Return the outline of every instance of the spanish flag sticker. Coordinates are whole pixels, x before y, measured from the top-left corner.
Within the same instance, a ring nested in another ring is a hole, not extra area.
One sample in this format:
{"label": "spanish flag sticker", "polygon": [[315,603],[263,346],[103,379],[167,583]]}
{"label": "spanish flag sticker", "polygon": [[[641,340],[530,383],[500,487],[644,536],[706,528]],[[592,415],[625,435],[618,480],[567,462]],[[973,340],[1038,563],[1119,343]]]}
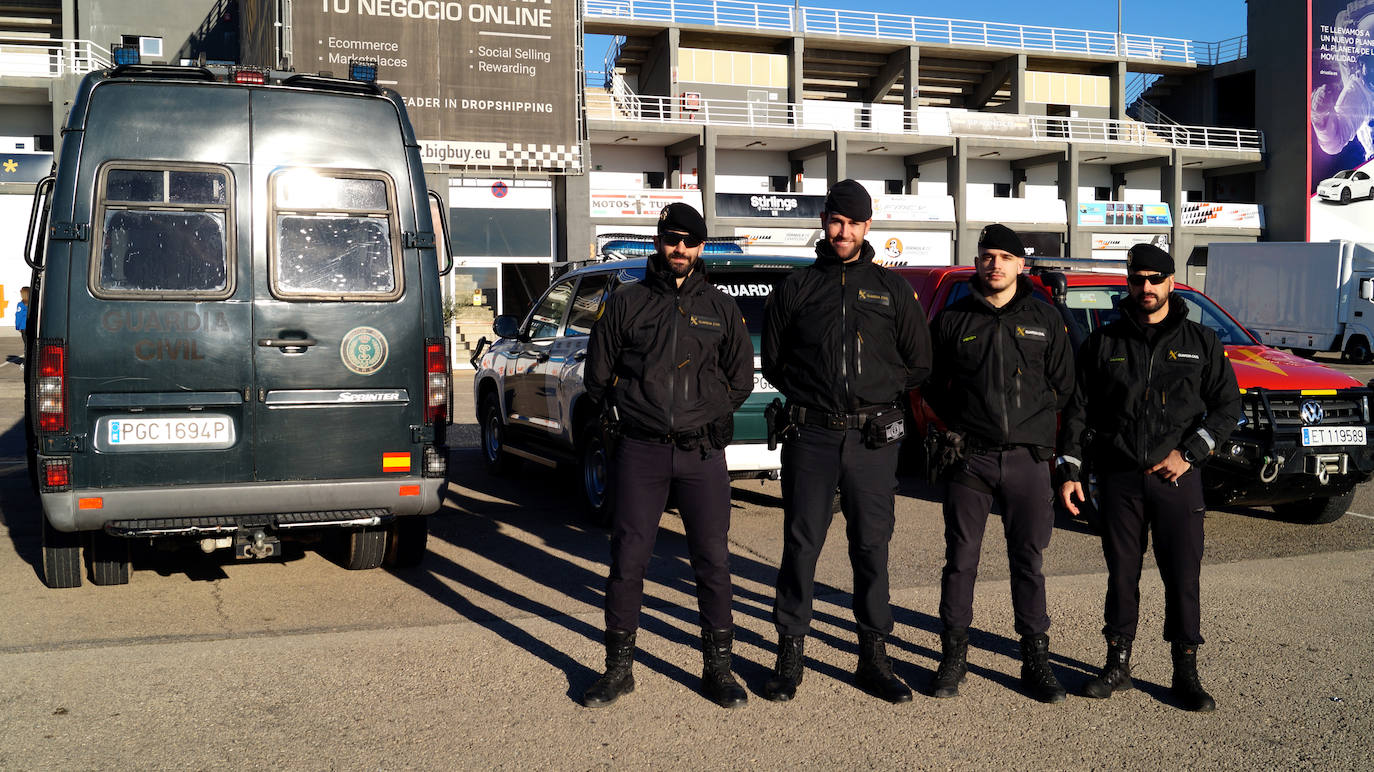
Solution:
{"label": "spanish flag sticker", "polygon": [[411,456],[409,452],[389,452],[383,454],[382,466],[384,472],[409,472],[411,468]]}

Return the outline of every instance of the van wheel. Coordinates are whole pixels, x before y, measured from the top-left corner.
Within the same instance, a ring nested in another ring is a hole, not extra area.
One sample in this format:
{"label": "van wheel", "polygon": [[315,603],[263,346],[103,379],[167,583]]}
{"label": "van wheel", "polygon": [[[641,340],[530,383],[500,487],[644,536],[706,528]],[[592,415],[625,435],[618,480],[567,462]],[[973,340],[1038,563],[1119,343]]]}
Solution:
{"label": "van wheel", "polygon": [[1291,351],[1294,355],[1303,358],[1311,358],[1315,352],[1315,349],[1301,348],[1292,348]]}
{"label": "van wheel", "polygon": [[90,579],[96,586],[107,586],[128,584],[130,575],[130,546],[127,539],[112,536],[102,531],[92,533],[87,549],[87,555],[90,565]]}
{"label": "van wheel", "polygon": [[1355,496],[1354,489],[1336,496],[1315,498],[1275,505],[1274,511],[1283,518],[1298,522],[1317,524],[1330,523],[1340,519],[1349,509]]}
{"label": "van wheel", "polygon": [[427,554],[427,516],[418,515],[399,517],[388,527],[387,542],[383,564],[389,568],[406,568],[418,566]]}
{"label": "van wheel", "polygon": [[1343,353],[1343,359],[1352,364],[1365,364],[1369,362],[1371,358],[1371,352],[1369,344],[1363,337],[1357,337],[1351,339],[1347,344]]}
{"label": "van wheel", "polygon": [[590,521],[604,527],[611,525],[614,512],[614,496],[611,455],[600,430],[599,422],[594,418],[584,422],[579,433],[579,469],[582,482],[584,508]]}
{"label": "van wheel", "polygon": [[518,459],[506,452],[504,445],[504,427],[498,396],[492,391],[483,398],[481,411],[480,438],[482,453],[488,472],[493,475],[501,476],[513,472],[518,464]]}
{"label": "van wheel", "polygon": [[42,523],[42,574],[45,585],[50,588],[70,588],[79,587],[82,582],[82,570],[79,534],[59,531],[52,527],[45,516],[41,515]]}
{"label": "van wheel", "polygon": [[345,567],[350,570],[363,570],[374,569],[381,565],[386,551],[387,531],[385,527],[376,526],[352,530],[347,533],[346,542]]}

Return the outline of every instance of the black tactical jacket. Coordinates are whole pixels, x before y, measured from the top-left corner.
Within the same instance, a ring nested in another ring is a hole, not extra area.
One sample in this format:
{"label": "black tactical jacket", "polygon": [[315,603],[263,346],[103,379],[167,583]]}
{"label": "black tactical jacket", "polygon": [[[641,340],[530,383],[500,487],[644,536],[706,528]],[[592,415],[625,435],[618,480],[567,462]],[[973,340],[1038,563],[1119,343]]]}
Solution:
{"label": "black tactical jacket", "polygon": [[903,278],[872,262],[873,248],[865,241],[859,259],[849,264],[841,262],[827,240],[817,243],[817,261],[790,274],[769,296],[761,345],[763,374],[792,403],[833,413],[847,413],[896,401],[905,391],[922,383],[930,372],[931,346],[926,316],[910,285]]}
{"label": "black tactical jacket", "polygon": [[753,345],[735,301],[707,282],[701,261],[679,288],[660,257],[653,256],[645,280],[615,290],[591,332],[584,376],[585,392],[598,403],[608,400],[615,405],[624,429],[641,434],[692,433],[732,414],[751,393],[753,385]]}
{"label": "black tactical jacket", "polygon": [[963,432],[974,445],[995,446],[1013,444],[1055,448],[1058,411],[1066,406],[1074,391],[1074,364],[1072,347],[1061,316],[1052,306],[1035,298],[1029,278],[1018,275],[1015,298],[999,309],[988,303],[976,275],[970,282],[972,292],[940,312],[933,322],[934,373],[922,393],[948,428]]}
{"label": "black tactical jacket", "polygon": [[[1119,303],[1122,318],[1092,333],[1078,352],[1077,391],[1065,412],[1060,446],[1062,455],[1075,461],[1088,455],[1101,470],[1148,470],[1174,450],[1187,451],[1199,462],[1229,437],[1243,411],[1235,373],[1215,332],[1186,318],[1186,306],[1178,296],[1171,294],[1169,315],[1160,325],[1153,347],[1148,343],[1143,327],[1136,319],[1135,304],[1128,298]],[[1092,445],[1085,447],[1085,431],[1092,431]]]}

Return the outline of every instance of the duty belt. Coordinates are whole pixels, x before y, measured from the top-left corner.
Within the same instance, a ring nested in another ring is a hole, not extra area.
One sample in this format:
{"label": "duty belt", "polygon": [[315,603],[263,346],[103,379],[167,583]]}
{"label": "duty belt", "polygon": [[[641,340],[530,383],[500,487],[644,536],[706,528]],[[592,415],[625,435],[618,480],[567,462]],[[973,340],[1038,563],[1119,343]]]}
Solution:
{"label": "duty belt", "polygon": [[790,407],[792,421],[798,424],[835,430],[860,429],[874,415],[891,409],[895,409],[895,405],[883,405],[864,408],[852,413],[832,413],[816,409],[792,405]]}
{"label": "duty belt", "polygon": [[656,432],[645,430],[630,426],[622,426],[621,432],[623,436],[638,440],[666,444],[675,444],[679,445],[703,439],[706,434],[704,427],[689,431],[667,432]]}

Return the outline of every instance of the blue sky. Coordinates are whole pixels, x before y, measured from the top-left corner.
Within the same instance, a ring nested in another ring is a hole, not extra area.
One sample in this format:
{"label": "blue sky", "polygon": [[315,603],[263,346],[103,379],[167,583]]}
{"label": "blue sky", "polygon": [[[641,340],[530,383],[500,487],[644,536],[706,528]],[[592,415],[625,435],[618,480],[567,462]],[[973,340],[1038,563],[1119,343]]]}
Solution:
{"label": "blue sky", "polygon": [[[1117,22],[1117,2],[1113,0],[1061,0],[1035,3],[1024,0],[984,0],[978,3],[951,4],[889,0],[800,0],[803,6],[873,11],[887,13],[1115,32]],[[1246,0],[1122,0],[1122,32],[1212,42],[1246,34]],[[587,69],[600,69],[608,38],[588,35],[586,57]],[[705,3],[709,0],[684,0]],[[763,0],[777,5],[776,0]]]}

